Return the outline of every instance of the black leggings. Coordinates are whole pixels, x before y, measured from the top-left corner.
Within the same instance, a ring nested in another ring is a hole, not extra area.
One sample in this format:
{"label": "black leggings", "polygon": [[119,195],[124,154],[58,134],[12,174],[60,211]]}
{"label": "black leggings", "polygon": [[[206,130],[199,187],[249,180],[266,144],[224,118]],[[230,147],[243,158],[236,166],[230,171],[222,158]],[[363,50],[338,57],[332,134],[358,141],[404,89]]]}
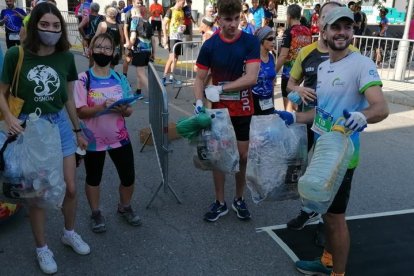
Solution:
{"label": "black leggings", "polygon": [[[133,185],[135,180],[134,162],[133,151],[131,144],[130,143],[119,148],[111,149],[107,151],[117,170],[121,183],[121,185],[127,187]],[[94,186],[99,186],[102,176],[106,153],[106,151],[87,151],[84,159],[86,174],[86,181],[87,185]]]}

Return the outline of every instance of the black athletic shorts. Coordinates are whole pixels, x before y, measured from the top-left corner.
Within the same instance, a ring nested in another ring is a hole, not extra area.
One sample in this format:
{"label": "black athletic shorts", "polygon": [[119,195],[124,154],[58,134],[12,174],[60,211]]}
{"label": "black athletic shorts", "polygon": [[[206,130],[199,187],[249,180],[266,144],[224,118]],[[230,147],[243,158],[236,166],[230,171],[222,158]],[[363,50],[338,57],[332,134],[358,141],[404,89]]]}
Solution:
{"label": "black athletic shorts", "polygon": [[231,119],[234,129],[237,141],[248,141],[249,139],[249,134],[251,118],[253,116],[232,116]]}
{"label": "black athletic shorts", "polygon": [[84,161],[86,172],[86,183],[91,186],[97,186],[100,184],[104,167],[106,152],[108,153],[113,162],[115,166],[122,185],[127,187],[132,185],[135,181],[134,159],[132,146],[129,142],[129,144],[116,148],[105,151],[87,151],[85,156]]}
{"label": "black athletic shorts", "polygon": [[149,52],[142,52],[138,53],[133,53],[132,56],[132,60],[131,64],[134,66],[140,67],[143,66],[147,66],[150,60],[151,53]]}
{"label": "black athletic shorts", "polygon": [[151,22],[152,30],[155,31],[160,31],[162,30],[162,26],[161,21],[157,21],[153,20]]}
{"label": "black athletic shorts", "polygon": [[290,79],[286,78],[283,78],[282,76],[281,81],[281,87],[282,97],[285,97],[286,98],[288,94],[287,89],[288,80]]}
{"label": "black athletic shorts", "polygon": [[355,169],[347,169],[347,170],[340,187],[331,205],[328,210],[327,213],[340,214],[344,214],[346,211],[349,200],[351,188],[351,184],[353,176]]}
{"label": "black athletic shorts", "polygon": [[[180,40],[170,40],[169,38],[168,43],[169,54],[170,52],[171,54],[174,48],[174,46],[176,43],[183,42]],[[175,47],[174,55],[179,56],[183,54],[182,48],[182,44],[180,44]]]}

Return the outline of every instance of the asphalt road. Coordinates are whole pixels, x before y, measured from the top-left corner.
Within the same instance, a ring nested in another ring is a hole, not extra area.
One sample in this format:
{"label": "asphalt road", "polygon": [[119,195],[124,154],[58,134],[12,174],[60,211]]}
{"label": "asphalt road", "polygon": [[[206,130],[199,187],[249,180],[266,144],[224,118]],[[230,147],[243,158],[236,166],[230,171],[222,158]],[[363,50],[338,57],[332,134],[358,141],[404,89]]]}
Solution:
{"label": "asphalt road", "polygon": [[[95,234],[91,232],[89,219],[90,211],[84,192],[84,169],[79,167],[77,177],[79,199],[76,229],[91,246],[92,252],[87,256],[79,256],[60,242],[63,224],[61,212],[54,210],[49,212],[47,224],[47,242],[54,253],[58,264],[58,275],[299,275],[287,255],[264,233],[256,233],[255,228],[285,223],[297,214],[300,206],[300,201],[266,202],[257,206],[252,202],[248,190],[245,195],[252,214],[252,221],[240,222],[232,211],[215,223],[207,223],[202,220],[202,216],[214,198],[211,173],[194,169],[192,162],[193,148],[183,139],[172,141],[170,146],[173,151],[169,156],[169,181],[184,203],[178,205],[172,194],[161,191],[149,209],[145,208],[161,180],[154,149],[148,145],[140,154],[139,129],[148,126],[148,105],[140,101],[134,107],[134,114],[127,121],[135,154],[136,174],[136,190],[132,205],[142,217],[144,225],[135,228],[128,225],[115,214],[118,200],[117,188],[119,181],[114,167],[108,157],[102,184],[101,205],[107,220],[107,233]],[[384,122],[369,126],[362,136],[361,164],[355,173],[348,215],[357,215],[414,208],[414,190],[411,185],[414,174],[412,166],[414,127],[414,109],[398,105],[390,104],[391,114]],[[23,213],[11,223],[0,227],[0,275],[42,275],[35,260],[34,242],[27,216]],[[173,99],[172,88],[168,87],[170,99],[169,112],[171,122],[192,113],[193,92],[188,88],[183,90],[178,99]],[[229,177],[226,187],[226,199],[230,204],[234,193],[234,180]],[[78,71],[85,70],[87,65],[85,57],[76,55]],[[134,85],[133,68],[129,68],[129,78]],[[276,106],[281,104],[279,92]]]}

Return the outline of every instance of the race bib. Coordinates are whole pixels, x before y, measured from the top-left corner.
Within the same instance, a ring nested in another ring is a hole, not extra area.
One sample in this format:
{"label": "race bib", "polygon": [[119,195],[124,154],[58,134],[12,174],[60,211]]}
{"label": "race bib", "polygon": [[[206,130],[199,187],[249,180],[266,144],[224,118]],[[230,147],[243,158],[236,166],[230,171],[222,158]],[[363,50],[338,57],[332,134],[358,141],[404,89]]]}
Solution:
{"label": "race bib", "polygon": [[238,91],[231,91],[227,92],[227,91],[220,94],[220,100],[231,100],[236,101],[234,100],[239,100],[241,99],[240,94],[240,92]]}
{"label": "race bib", "polygon": [[273,100],[272,98],[267,98],[269,99],[259,99],[259,104],[262,111],[270,109],[274,107]]}
{"label": "race bib", "polygon": [[315,110],[315,116],[312,127],[311,128],[314,132],[320,135],[324,134],[325,133],[330,132],[333,124],[333,116],[329,113],[318,107],[316,107]]}
{"label": "race bib", "polygon": [[15,41],[19,41],[20,39],[20,37],[18,33],[10,33],[9,36],[9,40]]}

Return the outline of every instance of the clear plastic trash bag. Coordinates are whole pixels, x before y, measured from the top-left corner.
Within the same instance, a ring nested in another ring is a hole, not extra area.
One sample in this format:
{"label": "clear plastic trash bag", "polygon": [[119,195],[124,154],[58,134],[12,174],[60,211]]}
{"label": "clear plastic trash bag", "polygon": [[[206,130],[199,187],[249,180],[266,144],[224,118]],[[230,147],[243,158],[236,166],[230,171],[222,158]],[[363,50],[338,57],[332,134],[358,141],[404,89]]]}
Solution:
{"label": "clear plastic trash bag", "polygon": [[[286,126],[285,122],[276,114],[268,115],[253,116],[250,126],[249,151],[248,155],[246,176],[247,186],[251,193],[253,202],[258,203],[264,200],[282,200],[295,199],[299,198],[297,187],[297,179],[304,173],[307,163],[307,134],[306,125],[300,124],[294,124],[290,126]],[[287,176],[294,179],[288,180]]]}
{"label": "clear plastic trash bag", "polygon": [[18,136],[16,141],[8,144],[3,156],[5,161],[5,168],[2,174],[2,187],[3,193],[6,197],[26,201],[27,203],[42,207],[53,207],[60,208],[63,202],[66,188],[63,175],[63,157],[61,148],[60,135],[58,126],[51,123],[33,113],[28,118],[24,132]]}
{"label": "clear plastic trash bag", "polygon": [[225,173],[233,174],[239,172],[239,155],[237,146],[237,142],[233,126],[227,109],[206,109],[206,113],[211,117],[211,127],[202,130],[194,143],[196,144],[196,152],[193,158],[193,160],[195,167],[204,170],[218,170]]}
{"label": "clear plastic trash bag", "polygon": [[354,151],[353,143],[349,137],[349,133],[345,134],[343,126],[334,126],[331,132],[323,134],[316,142],[313,156],[305,173],[299,180],[298,187],[301,198],[304,206],[312,210],[321,214],[325,214],[332,202],[341,184]]}

